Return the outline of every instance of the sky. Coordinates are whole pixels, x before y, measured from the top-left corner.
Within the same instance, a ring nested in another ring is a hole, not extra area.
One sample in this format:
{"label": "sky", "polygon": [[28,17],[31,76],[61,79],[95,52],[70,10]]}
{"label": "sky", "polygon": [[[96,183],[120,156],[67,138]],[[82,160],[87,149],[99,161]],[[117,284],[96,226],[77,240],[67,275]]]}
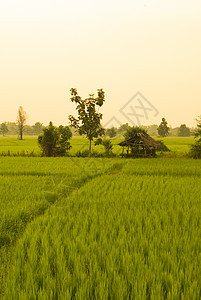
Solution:
{"label": "sky", "polygon": [[122,1],[116,0],[84,0],[33,0],[0,0],[0,122],[16,120],[18,107],[22,106],[29,118],[26,123],[33,124],[38,121],[46,125],[51,121],[56,125],[68,125],[68,115],[72,114],[76,116],[75,104],[71,102],[70,88],[75,87],[82,98],[86,98],[90,94],[96,94],[99,87],[105,91],[105,102],[101,110],[103,114],[103,125],[107,127],[117,126],[127,122],[131,125],[140,125],[159,124],[163,116],[173,128],[184,123],[191,127],[196,125],[195,118],[201,114],[201,0],[195,0],[159,0],[126,0]]}

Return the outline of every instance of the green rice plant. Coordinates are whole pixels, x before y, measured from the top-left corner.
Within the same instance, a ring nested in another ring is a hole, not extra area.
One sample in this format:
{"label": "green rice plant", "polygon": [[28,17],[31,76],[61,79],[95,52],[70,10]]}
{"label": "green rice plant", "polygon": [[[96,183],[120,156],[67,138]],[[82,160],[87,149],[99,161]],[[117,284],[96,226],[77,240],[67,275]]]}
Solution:
{"label": "green rice plant", "polygon": [[[201,165],[198,161],[179,159],[168,160],[163,159],[151,160],[143,159],[129,160],[113,159],[103,171],[93,176],[92,168],[84,183],[75,191],[62,199],[62,210],[52,206],[42,215],[27,226],[26,230],[16,245],[15,254],[4,287],[4,299],[11,299],[180,299],[199,299],[201,295],[200,279],[201,275],[201,245],[200,241],[201,231],[200,221],[201,205],[201,194],[200,190],[201,178]],[[66,164],[71,164],[69,157]]]}
{"label": "green rice plant", "polygon": [[67,203],[62,204],[62,199],[67,197],[92,178],[99,176],[110,166],[112,162],[108,160],[97,160],[95,164],[89,159],[88,161],[76,158],[56,158],[53,160],[48,158],[20,157],[0,157],[0,211],[1,215],[0,224],[0,295],[3,291],[3,283],[11,262],[17,240],[22,236],[26,228],[27,224],[33,221],[52,206],[57,207],[69,205]]}

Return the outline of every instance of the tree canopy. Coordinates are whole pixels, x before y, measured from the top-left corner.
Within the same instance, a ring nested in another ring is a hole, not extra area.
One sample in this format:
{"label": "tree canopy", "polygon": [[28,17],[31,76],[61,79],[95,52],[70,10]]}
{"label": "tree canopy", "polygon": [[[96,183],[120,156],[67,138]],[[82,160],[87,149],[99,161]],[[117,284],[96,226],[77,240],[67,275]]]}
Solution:
{"label": "tree canopy", "polygon": [[0,127],[0,132],[1,132],[4,137],[5,135],[5,134],[9,131],[7,126],[5,122],[1,124]]}
{"label": "tree canopy", "polygon": [[26,112],[23,109],[21,105],[18,110],[17,119],[16,123],[18,128],[19,139],[21,140],[23,139],[23,135],[25,124],[26,124],[27,116]]}
{"label": "tree canopy", "polygon": [[77,105],[76,109],[78,114],[77,118],[71,115],[69,117],[70,122],[72,127],[76,128],[76,129],[79,133],[81,135],[85,134],[90,142],[89,147],[89,156],[91,156],[91,143],[93,139],[104,134],[104,130],[101,125],[101,120],[103,115],[96,109],[98,109],[104,104],[105,98],[105,94],[103,90],[104,89],[98,89],[98,96],[95,98],[94,94],[89,94],[89,98],[83,99],[78,95],[77,89],[73,88],[69,91],[71,91],[71,101],[75,103]]}
{"label": "tree canopy", "polygon": [[165,118],[162,118],[162,122],[160,124],[158,128],[158,134],[163,137],[165,137],[169,135],[169,132],[170,128],[168,127],[168,123]]}
{"label": "tree canopy", "polygon": [[111,138],[116,136],[117,134],[117,129],[114,127],[106,129],[106,133],[105,134]]}
{"label": "tree canopy", "polygon": [[178,132],[178,136],[183,137],[189,137],[191,133],[190,130],[190,128],[185,125],[187,124],[182,124],[179,128]]}

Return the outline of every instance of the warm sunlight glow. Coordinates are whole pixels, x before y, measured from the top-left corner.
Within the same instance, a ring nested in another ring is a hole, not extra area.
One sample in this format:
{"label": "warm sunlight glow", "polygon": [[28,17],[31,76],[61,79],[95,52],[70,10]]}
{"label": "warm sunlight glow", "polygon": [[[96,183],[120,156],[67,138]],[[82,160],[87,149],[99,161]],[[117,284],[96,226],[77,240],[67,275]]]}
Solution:
{"label": "warm sunlight glow", "polygon": [[97,88],[101,87],[105,89],[108,101],[105,106],[104,116],[105,122],[114,116],[126,123],[126,119],[122,119],[118,112],[132,96],[139,91],[158,109],[159,113],[157,117],[143,120],[145,124],[158,123],[164,114],[172,125],[179,125],[182,121],[192,126],[200,108],[201,43],[200,39],[201,25],[200,15],[201,11],[201,1],[163,1],[155,0],[133,1],[94,1],[90,0],[84,1],[45,0],[41,1],[9,0],[0,2],[0,28],[1,44],[0,57],[1,69],[0,74],[1,86],[0,95],[2,106],[0,113],[0,122],[7,120],[15,120],[18,106],[23,105],[30,117],[29,122],[41,121],[47,124],[50,119],[57,123],[67,124],[67,115],[74,109],[69,100],[71,87],[76,87],[83,96],[95,92]]}

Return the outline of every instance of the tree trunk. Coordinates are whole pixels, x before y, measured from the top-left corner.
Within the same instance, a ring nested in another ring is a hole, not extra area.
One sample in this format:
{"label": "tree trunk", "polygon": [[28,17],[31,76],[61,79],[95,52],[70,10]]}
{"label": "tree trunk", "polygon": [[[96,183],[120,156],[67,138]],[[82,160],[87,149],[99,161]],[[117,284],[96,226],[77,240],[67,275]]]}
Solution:
{"label": "tree trunk", "polygon": [[23,130],[24,129],[20,128],[20,140],[24,139],[23,138]]}

